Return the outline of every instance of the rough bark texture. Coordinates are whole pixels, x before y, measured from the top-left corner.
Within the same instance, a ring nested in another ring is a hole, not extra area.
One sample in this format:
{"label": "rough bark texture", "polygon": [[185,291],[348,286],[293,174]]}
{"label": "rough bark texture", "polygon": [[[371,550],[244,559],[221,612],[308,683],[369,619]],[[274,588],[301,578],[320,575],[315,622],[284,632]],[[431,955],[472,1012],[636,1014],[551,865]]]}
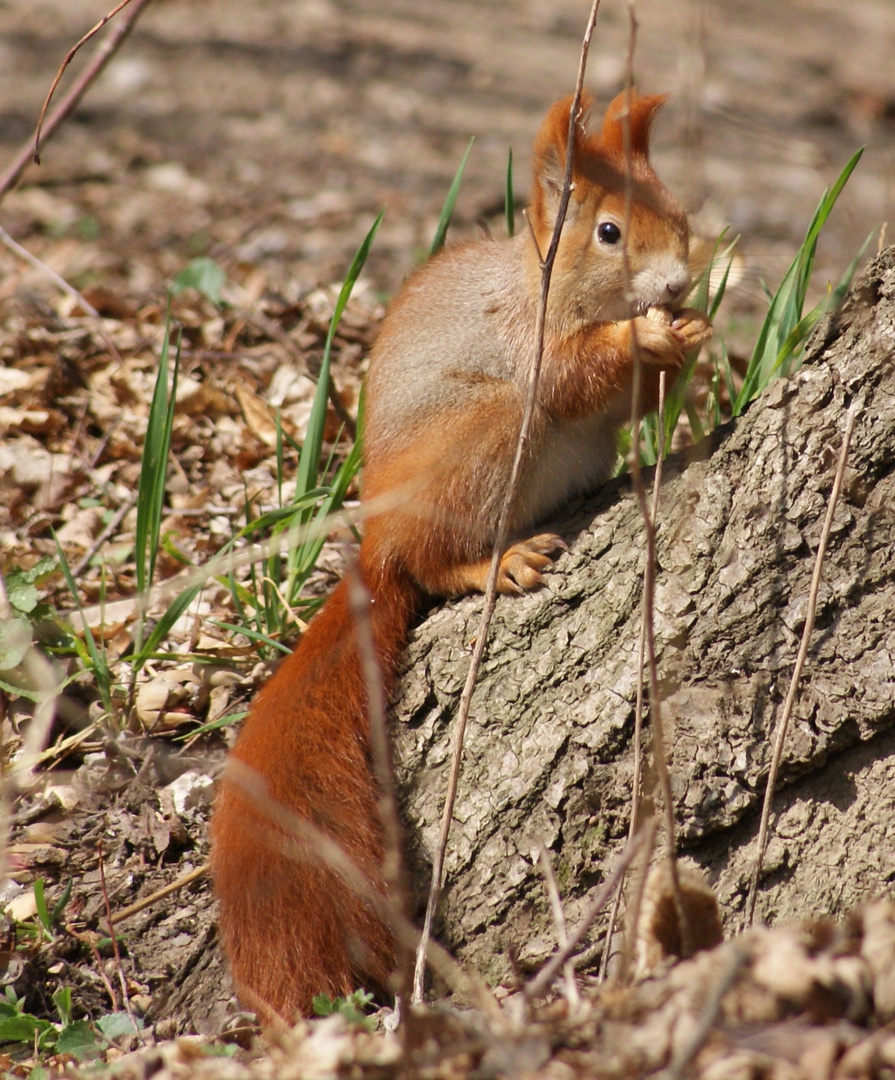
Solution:
{"label": "rough bark texture", "polygon": [[[873,261],[839,312],[818,328],[799,374],[776,382],[742,416],[666,467],[659,517],[656,635],[682,848],[710,871],[731,930],[740,925],[774,731],[798,650],[817,545],[850,404],[859,409],[842,499],[837,509],[821,587],[816,628],[787,742],[757,914],[771,921],[818,910],[834,913],[890,886],[895,857],[895,248]],[[621,849],[630,813],[633,723],[644,546],[641,518],[629,484],[621,481],[585,506],[561,528],[571,545],[545,590],[523,598],[499,600],[487,656],[473,701],[441,910],[443,941],[490,978],[506,973],[510,946],[524,962],[538,960],[554,948],[555,934],[537,861],[539,840],[549,849],[572,924]],[[416,632],[394,709],[398,759],[421,892],[438,830],[456,706],[482,601],[471,597],[436,610]]]}

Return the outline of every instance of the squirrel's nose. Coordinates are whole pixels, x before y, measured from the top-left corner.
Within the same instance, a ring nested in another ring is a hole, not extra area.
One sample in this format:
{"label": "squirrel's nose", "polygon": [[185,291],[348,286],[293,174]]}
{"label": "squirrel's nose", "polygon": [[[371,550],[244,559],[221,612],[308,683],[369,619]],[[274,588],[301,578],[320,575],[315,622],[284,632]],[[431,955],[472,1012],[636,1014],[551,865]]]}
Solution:
{"label": "squirrel's nose", "polygon": [[681,277],[666,281],[666,290],[671,301],[676,300],[686,293],[689,286],[689,280],[685,280]]}

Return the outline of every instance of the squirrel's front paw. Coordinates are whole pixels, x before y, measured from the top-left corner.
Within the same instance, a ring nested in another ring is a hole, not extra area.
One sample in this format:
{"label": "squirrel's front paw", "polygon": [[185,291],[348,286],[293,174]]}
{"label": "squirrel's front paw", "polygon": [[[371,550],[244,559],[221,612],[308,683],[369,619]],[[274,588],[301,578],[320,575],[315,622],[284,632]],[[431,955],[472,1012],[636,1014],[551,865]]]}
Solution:
{"label": "squirrel's front paw", "polygon": [[631,321],[632,332],[642,363],[664,367],[678,367],[683,364],[685,351],[678,334],[671,324],[670,314],[660,309],[652,309],[647,316],[638,316]]}
{"label": "squirrel's front paw", "polygon": [[706,316],[693,309],[685,309],[673,315],[664,309],[651,309],[646,316],[637,316],[632,323],[643,363],[665,367],[680,367],[683,363],[687,353],[712,337],[712,326]]}
{"label": "squirrel's front paw", "polygon": [[688,352],[709,340],[713,335],[713,327],[706,315],[696,309],[685,309],[674,314],[671,327],[678,337],[684,351]]}

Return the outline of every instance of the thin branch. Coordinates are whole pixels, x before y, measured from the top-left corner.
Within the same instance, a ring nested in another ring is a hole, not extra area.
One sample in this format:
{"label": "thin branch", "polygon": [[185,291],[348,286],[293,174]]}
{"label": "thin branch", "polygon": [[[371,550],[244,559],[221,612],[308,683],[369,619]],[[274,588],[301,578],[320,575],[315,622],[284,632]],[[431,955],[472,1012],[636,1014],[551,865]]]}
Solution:
{"label": "thin branch", "polygon": [[[633,741],[633,755],[634,769],[631,787],[631,810],[629,826],[629,840],[633,838],[638,828],[642,778],[642,733],[644,709],[644,677],[646,653],[648,611],[644,592],[644,600],[642,605],[637,667],[637,684]],[[659,377],[659,401],[657,419],[657,426],[660,433],[657,460],[654,472],[651,513],[651,520],[655,521],[658,513],[665,449],[665,415],[666,373],[662,370]],[[606,980],[611,950],[611,943],[614,933],[621,903],[623,882],[619,881],[606,933],[606,942],[599,970],[599,980]]]}
{"label": "thin branch", "polygon": [[93,83],[126,38],[139,16],[152,0],[124,0],[134,4],[128,14],[110,33],[64,99],[44,124],[44,118],[52,95],[65,68],[78,48],[125,5],[120,4],[95,27],[66,57],[42,109],[36,135],[25,144],[0,179],[0,198],[17,183],[25,169],[35,158],[41,135],[46,142],[73,111],[88,88]]}
{"label": "thin branch", "polygon": [[4,228],[0,225],[0,241],[4,244],[15,254],[34,268],[45,274],[59,289],[73,299],[76,303],[80,304],[87,314],[97,320],[99,332],[113,357],[120,366],[122,359],[114,343],[105,330],[100,313],[89,303],[83,295],[63,278],[14,239]]}
{"label": "thin branch", "polygon": [[[640,411],[640,386],[643,363],[636,331],[636,320],[631,320],[634,361],[634,386],[632,396],[632,454],[631,469],[633,486],[643,520],[646,550],[643,586],[643,618],[645,627],[650,689],[650,718],[653,734],[653,754],[663,801],[667,853],[675,908],[681,933],[682,956],[690,956],[692,951],[692,936],[681,892],[676,860],[676,830],[673,799],[667,756],[667,744],[659,690],[654,631],[654,612],[656,557],[656,529],[647,501],[639,455]],[[633,98],[633,61],[638,26],[634,0],[629,0],[629,46],[626,64],[626,80],[628,107],[623,124],[624,153],[626,162],[625,226],[622,254],[627,290],[631,281],[628,238],[633,206],[633,168],[630,123],[630,108]]]}
{"label": "thin branch", "polygon": [[[377,659],[371,615],[372,598],[361,577],[352,550],[346,546],[345,550],[349,608],[353,619],[357,638],[357,647],[367,692],[367,714],[370,726],[370,741],[371,757],[378,788],[378,811],[383,830],[384,852],[382,868],[390,927],[400,921],[407,922],[407,887],[403,856],[403,836],[392,764],[386,714],[386,695],[380,665]],[[413,951],[400,936],[398,952],[396,997],[400,997],[410,986],[413,970]]]}
{"label": "thin branch", "polygon": [[[302,351],[290,335],[277,322],[258,311],[249,311],[245,316],[247,320],[282,345],[292,357],[307,369],[307,354]],[[344,426],[353,442],[357,437],[357,421],[344,404],[331,372],[330,373],[328,389],[329,401],[337,418]],[[310,378],[316,382],[315,378],[308,372]]]}
{"label": "thin branch", "polygon": [[[643,846],[640,871],[635,877],[626,905],[626,931],[624,936],[619,977],[619,982],[624,985],[632,966],[632,960],[636,949],[639,923],[653,856],[658,828],[658,823],[655,817],[651,816],[644,821],[643,829],[646,834],[646,841]],[[607,942],[607,948],[611,947],[611,942]]]}
{"label": "thin branch", "polygon": [[762,810],[756,855],[746,907],[745,926],[750,927],[753,922],[758,884],[768,840],[770,814],[786,735],[793,710],[814,627],[822,570],[836,507],[842,487],[849,449],[858,409],[853,405],[848,411],[841,451],[819,543],[809,593],[808,604],[801,642],[787,695],[777,729]]}
{"label": "thin branch", "polygon": [[[130,4],[132,0],[122,0],[112,11],[108,13],[69,50],[62,62],[45,100],[38,120],[34,138],[33,159],[35,164],[40,164],[40,144],[44,120],[52,98],[67,67],[79,50],[85,44],[122,9]],[[136,0],[129,18],[124,20],[117,29],[117,34],[113,34],[98,52],[93,63],[85,74],[90,74],[91,78],[86,83],[82,78],[75,87],[82,93],[99,73],[112,54],[109,47],[113,41],[116,49],[131,28],[142,6],[140,0]],[[77,103],[77,98],[73,100],[71,93],[62,106],[71,101],[72,109]]]}
{"label": "thin branch", "polygon": [[568,938],[566,944],[558,950],[531,981],[523,989],[524,997],[530,1001],[545,994],[559,972],[568,963],[574,963],[574,953],[597,917],[606,905],[618,883],[622,878],[647,836],[649,830],[643,830],[632,840],[628,841],[612,870],[594,899],[588,907],[580,923]]}
{"label": "thin branch", "polygon": [[704,1008],[690,1036],[675,1054],[667,1070],[660,1074],[660,1080],[680,1080],[706,1041],[719,1015],[723,998],[733,985],[739,972],[749,959],[747,951],[733,944],[727,961],[706,995]]}
{"label": "thin branch", "polygon": [[124,519],[137,503],[138,494],[134,492],[120,507],[78,563],[72,567],[72,576],[77,580],[87,569],[92,559],[100,549],[117,531]]}
{"label": "thin branch", "polygon": [[122,998],[125,1010],[131,1022],[134,1031],[137,1035],[140,1043],[145,1045],[145,1040],[132,1009],[122,964],[120,951],[105,878],[103,851],[101,845],[97,845],[98,865],[101,889],[109,930],[116,967],[122,991]]}
{"label": "thin branch", "polygon": [[[558,947],[565,948],[568,944],[568,931],[559,891],[546,845],[541,841],[539,845],[539,857],[544,877],[556,931]],[[580,996],[575,978],[575,965],[570,961],[564,966],[565,992],[570,1008],[574,1010],[580,1003]]]}
{"label": "thin branch", "polygon": [[210,873],[211,864],[206,862],[179,877],[165,886],[121,909],[114,914],[114,922],[119,923],[156,903]]}
{"label": "thin branch", "polygon": [[575,126],[578,122],[589,45],[601,0],[594,0],[582,44],[577,81],[570,111],[564,182],[551,242],[543,262],[536,330],[536,346],[531,361],[526,400],[513,463],[496,532],[481,618],[466,680],[460,699],[455,726],[450,769],[438,843],[433,862],[432,878],[414,976],[412,1001],[422,1001],[427,947],[443,882],[444,864],[458,783],[465,731],[478,672],[484,653],[496,600],[496,585],[501,559],[508,535],[510,518],[522,460],[529,437],[535,407],[545,336],[547,302],[554,263],[570,199]]}

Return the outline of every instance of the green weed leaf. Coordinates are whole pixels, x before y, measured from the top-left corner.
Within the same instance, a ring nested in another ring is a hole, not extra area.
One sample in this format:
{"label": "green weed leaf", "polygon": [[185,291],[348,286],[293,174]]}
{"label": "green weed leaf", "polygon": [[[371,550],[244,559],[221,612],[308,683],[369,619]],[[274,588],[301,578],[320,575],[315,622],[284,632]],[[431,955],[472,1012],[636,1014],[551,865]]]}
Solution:
{"label": "green weed leaf", "polygon": [[506,177],[505,198],[505,214],[507,233],[509,237],[515,236],[515,204],[513,170],[513,156],[511,147],[508,154],[508,161]]}
{"label": "green weed leaf", "polygon": [[189,288],[194,288],[207,298],[212,304],[219,306],[222,302],[221,290],[226,280],[226,272],[210,258],[203,256],[192,260],[187,267],[174,278],[171,289],[172,294],[176,295]]}
{"label": "green weed leaf", "polygon": [[96,1027],[107,1040],[113,1041],[125,1036],[136,1033],[143,1028],[138,1018],[136,1018],[136,1027],[127,1013],[123,1011],[119,1011],[108,1014],[97,1019]]}
{"label": "green weed leaf", "polygon": [[437,253],[443,248],[459,191],[463,175],[475,138],[471,137],[458,167],[444,203],[436,231],[428,254],[431,256]]}
{"label": "green weed leaf", "polygon": [[95,1033],[88,1022],[84,1020],[78,1020],[65,1025],[59,1033],[55,1041],[55,1053],[60,1054],[69,1054],[81,1061],[95,1060],[101,1057],[105,1048],[104,1043],[99,1041]]}

